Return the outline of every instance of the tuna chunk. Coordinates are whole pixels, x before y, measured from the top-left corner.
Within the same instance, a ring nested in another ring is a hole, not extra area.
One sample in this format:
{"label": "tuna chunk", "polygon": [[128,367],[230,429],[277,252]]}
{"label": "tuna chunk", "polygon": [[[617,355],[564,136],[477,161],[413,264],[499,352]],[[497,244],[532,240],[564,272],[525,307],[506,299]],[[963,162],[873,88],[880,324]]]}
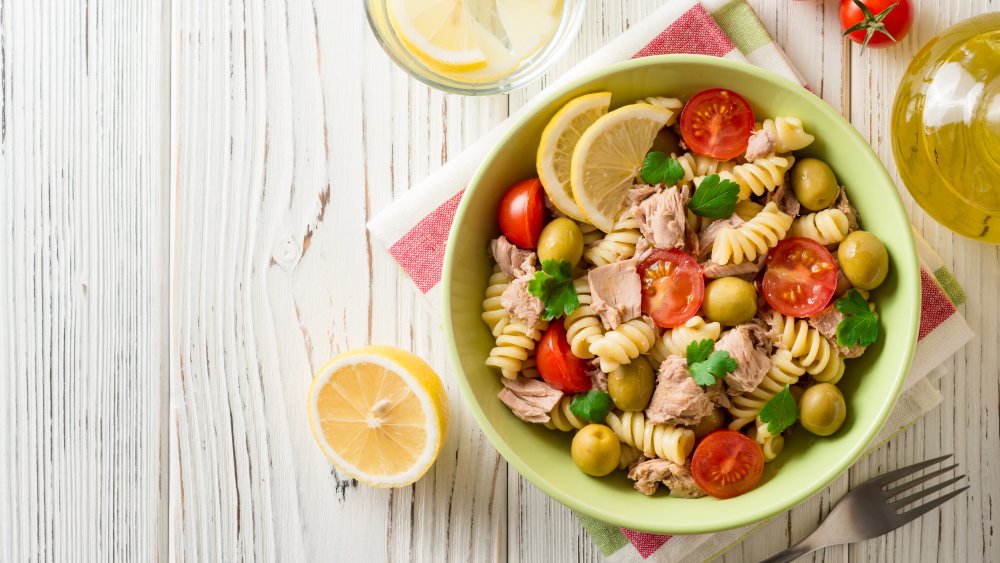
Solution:
{"label": "tuna chunk", "polygon": [[858,212],[850,203],[847,197],[845,189],[841,186],[839,195],[835,203],[835,207],[845,213],[848,219],[850,231],[858,230],[860,227],[860,216]]}
{"label": "tuna chunk", "polygon": [[789,182],[783,183],[765,197],[765,204],[773,201],[781,211],[793,217],[798,216],[801,210],[801,205],[794,192],[789,186]]}
{"label": "tuna chunk", "polygon": [[750,136],[746,153],[744,158],[750,162],[772,155],[775,148],[775,140],[771,132],[765,129],[761,129],[756,131]]}
{"label": "tuna chunk", "polygon": [[505,387],[499,392],[498,397],[517,417],[527,422],[542,423],[549,421],[551,411],[563,396],[563,392],[556,390],[543,381],[536,379],[530,379],[519,376],[514,379],[501,378]]}
{"label": "tuna chunk", "polygon": [[753,391],[760,384],[772,364],[769,355],[758,348],[767,349],[768,343],[766,331],[758,325],[751,323],[744,323],[725,333],[716,344],[716,349],[728,352],[740,366],[725,377],[731,395],[736,395]]}
{"label": "tuna chunk", "polygon": [[638,223],[643,236],[657,248],[666,249],[675,248],[680,249],[685,247],[686,205],[689,198],[688,186],[681,189],[674,187],[663,190],[648,197],[632,207],[632,212]]}
{"label": "tuna chunk", "polygon": [[589,272],[588,279],[593,300],[591,306],[592,310],[599,315],[606,328],[613,329],[620,324],[639,317],[641,313],[641,282],[637,272],[635,260],[625,260],[594,268]]}
{"label": "tuna chunk", "polygon": [[711,413],[713,405],[706,394],[695,382],[687,368],[686,359],[671,355],[661,365],[658,373],[656,387],[649,406],[645,411],[647,420],[653,423],[663,423],[685,425],[695,425],[704,417]]}
{"label": "tuna chunk", "polygon": [[658,187],[646,184],[639,184],[626,192],[626,202],[628,206],[633,206],[639,203],[660,191]]}
{"label": "tuna chunk", "polygon": [[529,326],[533,326],[541,320],[541,316],[544,306],[540,299],[531,294],[528,290],[528,284],[532,277],[532,273],[517,278],[511,282],[501,295],[501,305],[512,317],[520,320]]}
{"label": "tuna chunk", "polygon": [[836,310],[832,304],[809,318],[808,319],[808,324],[813,327],[831,342],[845,358],[855,358],[860,356],[865,352],[865,347],[860,345],[856,345],[850,348],[842,346],[837,342],[836,333],[837,327],[841,321],[845,318],[845,315]]}
{"label": "tuna chunk", "polygon": [[641,262],[643,260],[651,253],[654,248],[652,244],[644,237],[640,236],[636,243],[634,258],[637,262]]}
{"label": "tuna chunk", "polygon": [[698,247],[698,254],[697,256],[699,261],[704,261],[711,255],[715,239],[720,230],[727,227],[737,227],[746,222],[734,213],[730,218],[723,220],[717,220],[703,227],[699,235]]}
{"label": "tuna chunk", "polygon": [[508,241],[503,235],[491,241],[489,248],[491,253],[503,273],[515,278],[528,274],[533,274],[535,270],[536,254],[530,251],[520,249]]}
{"label": "tuna chunk", "polygon": [[766,260],[766,254],[762,254],[756,262],[745,261],[739,264],[731,264],[720,265],[710,260],[708,260],[701,264],[704,276],[710,279],[725,277],[740,277],[749,281],[753,279],[763,267]]}
{"label": "tuna chunk", "polygon": [[636,464],[629,469],[628,478],[635,480],[634,488],[643,494],[649,496],[653,495],[661,483],[670,488],[670,496],[682,498],[697,498],[705,495],[694,482],[687,467],[678,465],[669,461],[661,459],[650,459]]}
{"label": "tuna chunk", "polygon": [[608,392],[608,374],[601,370],[600,367],[599,359],[596,358],[587,365],[587,373],[590,377],[592,382],[592,387],[606,393]]}

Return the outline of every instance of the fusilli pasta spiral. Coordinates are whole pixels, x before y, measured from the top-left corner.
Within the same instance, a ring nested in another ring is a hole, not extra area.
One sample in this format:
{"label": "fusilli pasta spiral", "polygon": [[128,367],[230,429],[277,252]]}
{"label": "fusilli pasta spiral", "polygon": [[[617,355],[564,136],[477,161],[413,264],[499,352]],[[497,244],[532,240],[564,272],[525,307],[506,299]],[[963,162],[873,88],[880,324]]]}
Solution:
{"label": "fusilli pasta spiral", "polygon": [[585,249],[584,256],[588,261],[596,266],[601,266],[632,257],[635,252],[636,243],[641,236],[638,222],[630,211],[625,211],[615,223],[611,231],[602,238]]}
{"label": "fusilli pasta spiral", "polygon": [[502,307],[501,300],[502,294],[513,278],[500,271],[499,266],[494,266],[494,270],[489,279],[482,307],[483,307],[482,318],[489,327],[494,337],[498,337],[510,321],[510,314]]}
{"label": "fusilli pasta spiral", "polygon": [[658,367],[669,355],[686,357],[686,349],[690,343],[698,340],[709,339],[717,341],[721,333],[721,326],[718,322],[706,323],[702,317],[696,315],[687,321],[684,325],[671,329],[665,330],[661,336],[657,338],[653,348],[649,350],[649,357],[655,361],[654,367]]}
{"label": "fusilli pasta spiral", "polygon": [[845,238],[849,230],[849,222],[845,213],[839,209],[833,208],[813,213],[796,218],[789,229],[788,236],[806,237],[814,240],[824,245],[839,243]]}
{"label": "fusilli pasta spiral", "polygon": [[702,178],[707,175],[732,172],[736,165],[731,161],[721,161],[708,156],[700,155],[689,152],[679,156],[671,155],[681,166],[684,171],[684,176],[677,184],[683,184],[691,182],[697,178]]}
{"label": "fusilli pasta spiral", "polygon": [[770,202],[755,217],[738,227],[724,227],[718,233],[713,245],[711,258],[713,262],[722,265],[730,263],[739,264],[745,261],[754,261],[760,255],[764,254],[784,238],[793,221],[792,217],[779,210],[775,202]]}
{"label": "fusilli pasta spiral", "polygon": [[681,99],[665,97],[648,97],[643,100],[638,101],[638,103],[645,103],[670,110],[672,114],[665,123],[665,127],[670,127],[674,125],[684,105]]}
{"label": "fusilli pasta spiral", "polygon": [[804,319],[797,319],[772,311],[768,322],[778,336],[774,339],[777,346],[789,351],[794,362],[801,367],[817,381],[835,384],[841,379],[845,369],[843,357],[833,345]]}
{"label": "fusilli pasta spiral", "polygon": [[579,419],[569,409],[575,395],[563,395],[550,413],[550,421],[543,424],[546,428],[558,430],[565,432],[575,429],[582,429],[588,422]]}
{"label": "fusilli pasta spiral", "polygon": [[764,456],[765,462],[774,460],[780,453],[783,449],[784,443],[784,438],[780,433],[776,435],[772,434],[769,430],[766,423],[763,423],[758,416],[755,422],[755,426],[750,429],[748,436],[758,442],[761,446]]}
{"label": "fusilli pasta spiral", "polygon": [[606,423],[624,444],[637,448],[650,458],[657,457],[671,461],[679,465],[684,465],[695,445],[695,436],[693,431],[683,427],[666,424],[655,424],[647,422],[644,415],[641,411],[627,411],[618,413],[614,412],[609,413],[606,419]]}
{"label": "fusilli pasta spiral", "polygon": [[609,374],[622,364],[627,364],[640,355],[648,352],[655,342],[656,338],[656,332],[651,322],[644,318],[637,318],[618,325],[615,329],[609,331],[591,343],[589,351],[600,359],[600,370]]}
{"label": "fusilli pasta spiral", "polygon": [[528,359],[529,352],[533,350],[543,331],[547,327],[547,323],[541,322],[533,327],[529,327],[519,320],[512,318],[502,331],[496,342],[496,346],[492,349],[486,361],[486,365],[500,369],[502,376],[509,379],[514,379],[521,372],[524,361]]}
{"label": "fusilli pasta spiral", "polygon": [[591,309],[592,298],[588,278],[584,276],[574,280],[574,286],[579,300],[580,306],[570,314],[566,316],[564,321],[567,338],[573,354],[577,357],[583,359],[589,359],[595,356],[589,349],[592,342],[604,335],[603,325],[596,313]]}
{"label": "fusilli pasta spiral", "polygon": [[523,377],[531,379],[536,379],[540,378],[540,374],[538,371],[535,355],[533,352],[522,364],[520,375]]}
{"label": "fusilli pasta spiral", "polygon": [[585,247],[598,241],[603,237],[603,233],[595,226],[588,223],[577,223],[581,231],[583,242]]}
{"label": "fusilli pasta spiral", "polygon": [[775,141],[775,153],[786,153],[804,148],[809,145],[814,141],[814,136],[808,133],[804,130],[802,121],[798,118],[792,117],[775,117],[777,118],[765,120],[757,129],[762,128],[770,132]]}
{"label": "fusilli pasta spiral", "polygon": [[733,430],[739,430],[747,424],[756,419],[761,409],[769,400],[786,386],[795,384],[805,372],[803,368],[793,361],[791,354],[788,350],[780,349],[774,352],[771,357],[771,366],[762,381],[755,390],[745,394],[732,397],[729,411],[734,419],[728,427]]}
{"label": "fusilli pasta spiral", "polygon": [[735,166],[731,171],[719,171],[720,178],[734,181],[740,185],[739,200],[749,199],[751,193],[758,196],[762,195],[766,192],[774,191],[777,187],[783,184],[785,174],[795,161],[793,156],[770,156]]}

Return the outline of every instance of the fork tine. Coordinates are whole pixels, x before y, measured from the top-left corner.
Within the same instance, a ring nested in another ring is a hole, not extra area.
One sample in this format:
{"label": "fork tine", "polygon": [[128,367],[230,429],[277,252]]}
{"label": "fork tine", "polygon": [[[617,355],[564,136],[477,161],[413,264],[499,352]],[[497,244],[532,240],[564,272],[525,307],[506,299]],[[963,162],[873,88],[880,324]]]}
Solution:
{"label": "fork tine", "polygon": [[886,491],[885,492],[885,498],[888,499],[902,492],[920,484],[928,481],[935,477],[952,470],[958,467],[958,464],[954,464],[903,483]]}
{"label": "fork tine", "polygon": [[907,523],[916,519],[965,491],[970,488],[970,484],[942,496],[936,499],[899,515],[902,523]]}
{"label": "fork tine", "polygon": [[915,473],[920,470],[950,458],[954,454],[947,455],[925,461],[898,469],[876,478],[871,481],[883,486],[909,475]]}
{"label": "fork tine", "polygon": [[950,485],[957,482],[965,477],[965,475],[961,475],[922,490],[893,502],[889,504],[898,510],[902,510],[906,506],[913,503],[915,501],[925,497]]}

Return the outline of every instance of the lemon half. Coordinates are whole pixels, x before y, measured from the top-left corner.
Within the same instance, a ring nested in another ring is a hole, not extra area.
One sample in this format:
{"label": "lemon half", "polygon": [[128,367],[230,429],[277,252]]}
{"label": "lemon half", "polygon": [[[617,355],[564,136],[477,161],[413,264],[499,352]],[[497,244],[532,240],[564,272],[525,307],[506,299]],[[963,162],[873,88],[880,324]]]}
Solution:
{"label": "lemon half", "polygon": [[438,456],[446,434],[449,412],[446,394],[439,378],[429,366],[417,356],[395,348],[383,346],[369,346],[338,355],[322,368],[314,379],[308,395],[308,411],[311,430],[319,446],[337,468],[361,482],[374,487],[399,487],[411,484],[425,474]]}
{"label": "lemon half", "polygon": [[612,96],[610,92],[598,92],[577,97],[566,104],[551,118],[542,133],[538,149],[536,161],[537,173],[550,200],[557,209],[566,215],[578,221],[585,222],[586,218],[574,200],[571,184],[571,163],[574,149],[583,134],[591,125],[608,112]]}
{"label": "lemon half", "polygon": [[606,232],[610,232],[617,216],[624,206],[626,194],[639,172],[656,136],[673,114],[670,110],[643,103],[638,103],[621,107],[597,119],[581,136],[573,152],[571,164],[571,185],[575,201],[589,223]]}

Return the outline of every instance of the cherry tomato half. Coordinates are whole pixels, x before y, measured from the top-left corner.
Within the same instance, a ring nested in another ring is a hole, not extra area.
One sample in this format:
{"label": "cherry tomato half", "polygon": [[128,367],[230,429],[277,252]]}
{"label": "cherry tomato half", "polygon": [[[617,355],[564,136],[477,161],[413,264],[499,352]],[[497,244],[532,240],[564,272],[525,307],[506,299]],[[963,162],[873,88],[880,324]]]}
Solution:
{"label": "cherry tomato half", "polygon": [[657,325],[666,328],[672,328],[683,324],[697,313],[702,304],[704,296],[704,277],[701,268],[691,256],[677,249],[664,250],[656,249],[638,265],[637,270],[640,276],[642,285],[642,312],[650,316]]}
{"label": "cherry tomato half", "polygon": [[[914,11],[909,0],[862,0],[863,4],[868,8],[874,17],[869,19],[853,0],[840,0],[839,11],[839,17],[842,31],[846,31],[862,23],[861,28],[851,32],[848,36],[851,41],[867,47],[878,48],[890,46],[901,40],[910,30],[914,17]],[[869,29],[873,29],[874,33],[866,40]],[[881,14],[886,14],[880,22],[878,18]]]}
{"label": "cherry tomato half", "polygon": [[722,499],[731,498],[745,493],[755,488],[761,476],[764,465],[764,456],[760,445],[748,437],[736,431],[722,429],[708,434],[698,445],[693,455],[691,465],[691,475],[698,486],[709,495]]}
{"label": "cherry tomato half", "polygon": [[570,345],[567,339],[562,319],[552,322],[540,340],[536,348],[536,362],[538,370],[543,380],[555,389],[570,393],[587,392],[592,386],[592,381],[587,371],[585,362],[573,355]]}
{"label": "cherry tomato half", "polygon": [[726,160],[741,156],[746,152],[754,124],[754,114],[748,103],[739,95],[729,90],[718,88],[703,91],[697,94],[684,106],[680,119],[681,134],[684,141],[693,152],[721,160]]}
{"label": "cherry tomato half", "polygon": [[507,190],[500,202],[498,210],[498,222],[501,230],[506,238],[515,245],[523,249],[535,250],[543,226],[545,209],[544,202],[544,193],[542,185],[538,178],[531,178],[517,183]]}
{"label": "cherry tomato half", "polygon": [[783,314],[795,317],[806,317],[818,312],[827,306],[837,287],[838,268],[830,252],[814,240],[801,237],[794,237],[783,240],[769,251],[762,283],[762,287],[764,298],[772,308]]}

